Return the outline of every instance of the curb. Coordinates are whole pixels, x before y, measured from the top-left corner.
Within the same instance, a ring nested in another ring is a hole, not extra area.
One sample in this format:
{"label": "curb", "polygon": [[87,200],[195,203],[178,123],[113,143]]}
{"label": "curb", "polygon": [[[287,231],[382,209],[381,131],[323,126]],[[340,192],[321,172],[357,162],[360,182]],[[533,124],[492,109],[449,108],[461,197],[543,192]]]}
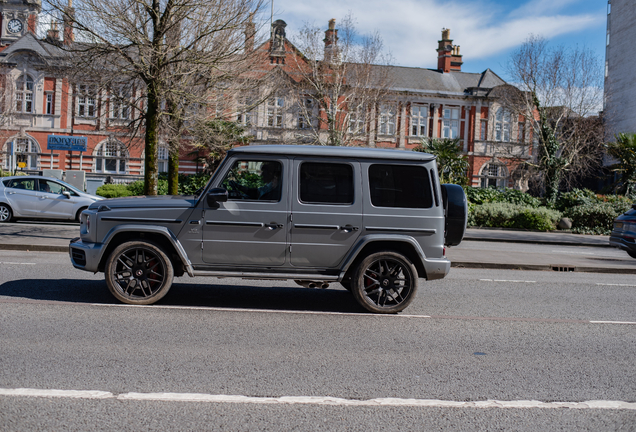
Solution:
{"label": "curb", "polygon": [[593,247],[610,248],[614,247],[609,244],[609,241],[607,244],[589,243],[580,243],[560,241],[548,241],[536,240],[514,239],[486,238],[472,237],[464,237],[461,241],[472,241],[491,242],[512,243],[535,244],[549,245],[562,246],[573,246],[580,247],[578,246]]}
{"label": "curb", "polygon": [[0,244],[0,250],[28,251],[43,252],[64,252],[68,253],[70,247],[66,246],[42,245],[34,245],[12,244]]}
{"label": "curb", "polygon": [[592,273],[615,274],[636,274],[636,268],[628,268],[622,267],[616,268],[561,265],[529,264],[517,264],[466,262],[451,261],[451,267],[456,268],[489,269],[514,270],[543,271],[568,272],[581,272]]}

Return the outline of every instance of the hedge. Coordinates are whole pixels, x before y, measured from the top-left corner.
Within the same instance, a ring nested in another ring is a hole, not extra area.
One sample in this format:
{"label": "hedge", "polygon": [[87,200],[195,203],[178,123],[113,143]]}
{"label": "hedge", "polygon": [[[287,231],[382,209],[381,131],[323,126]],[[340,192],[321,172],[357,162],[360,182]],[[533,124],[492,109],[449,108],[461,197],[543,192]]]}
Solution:
{"label": "hedge", "polygon": [[507,188],[501,190],[491,187],[487,188],[465,187],[465,190],[468,201],[474,204],[481,205],[481,204],[498,202],[503,203],[507,203],[532,207],[537,209],[541,204],[541,200],[521,191],[515,189]]}
{"label": "hedge", "polygon": [[132,193],[125,184],[106,184],[97,188],[96,195],[101,196],[105,198],[112,198],[132,196]]}
{"label": "hedge", "polygon": [[564,216],[572,219],[572,231],[576,233],[609,235],[612,229],[614,219],[631,208],[631,203],[622,200],[613,202],[601,202],[578,205],[567,208],[564,212]]}
{"label": "hedge", "polygon": [[474,206],[472,214],[472,221],[476,226],[527,229],[546,231],[555,229],[558,222],[562,216],[561,212],[555,210],[551,210],[543,207],[537,208],[529,206],[506,203],[495,202]]}

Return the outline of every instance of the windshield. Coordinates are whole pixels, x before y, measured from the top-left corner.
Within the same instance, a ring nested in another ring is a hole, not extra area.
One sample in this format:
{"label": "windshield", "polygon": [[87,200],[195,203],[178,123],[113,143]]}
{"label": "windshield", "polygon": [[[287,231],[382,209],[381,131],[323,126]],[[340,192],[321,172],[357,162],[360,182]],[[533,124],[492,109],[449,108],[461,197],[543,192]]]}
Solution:
{"label": "windshield", "polygon": [[82,191],[81,191],[77,188],[63,181],[59,180],[56,179],[56,181],[68,188],[72,190],[77,193],[86,193]]}

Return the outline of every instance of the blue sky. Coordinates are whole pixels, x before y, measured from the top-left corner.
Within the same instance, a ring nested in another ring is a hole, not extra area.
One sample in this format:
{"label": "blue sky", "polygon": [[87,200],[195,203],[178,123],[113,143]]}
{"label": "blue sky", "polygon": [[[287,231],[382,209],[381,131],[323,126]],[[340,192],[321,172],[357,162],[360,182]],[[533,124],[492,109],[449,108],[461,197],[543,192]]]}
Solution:
{"label": "blue sky", "polygon": [[[454,45],[460,45],[463,61],[462,72],[480,72],[489,68],[506,80],[506,64],[511,52],[531,34],[540,35],[548,39],[551,45],[562,45],[568,47],[585,47],[594,51],[599,59],[599,64],[604,64],[607,0],[457,0],[451,1],[431,0],[323,0],[316,2],[293,0],[274,0],[274,20],[281,19],[288,23],[287,32],[290,37],[307,22],[326,29],[329,19],[336,18],[337,22],[350,11],[356,20],[358,30],[362,33],[380,32],[386,49],[392,54],[394,65],[433,68],[437,68],[437,42],[441,37],[442,28],[450,28]],[[269,19],[269,4],[265,11]]]}

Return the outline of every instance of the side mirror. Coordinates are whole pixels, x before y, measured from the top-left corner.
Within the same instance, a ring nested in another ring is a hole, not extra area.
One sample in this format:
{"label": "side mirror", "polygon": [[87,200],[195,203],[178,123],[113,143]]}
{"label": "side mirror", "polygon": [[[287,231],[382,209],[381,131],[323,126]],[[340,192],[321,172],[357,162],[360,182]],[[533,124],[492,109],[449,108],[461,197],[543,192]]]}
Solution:
{"label": "side mirror", "polygon": [[218,202],[226,202],[228,199],[228,190],[221,188],[213,188],[208,191],[207,196],[207,205],[214,208],[218,207]]}
{"label": "side mirror", "polygon": [[71,196],[70,192],[66,191],[63,191],[62,194],[63,195],[68,199],[72,198],[71,197]]}

